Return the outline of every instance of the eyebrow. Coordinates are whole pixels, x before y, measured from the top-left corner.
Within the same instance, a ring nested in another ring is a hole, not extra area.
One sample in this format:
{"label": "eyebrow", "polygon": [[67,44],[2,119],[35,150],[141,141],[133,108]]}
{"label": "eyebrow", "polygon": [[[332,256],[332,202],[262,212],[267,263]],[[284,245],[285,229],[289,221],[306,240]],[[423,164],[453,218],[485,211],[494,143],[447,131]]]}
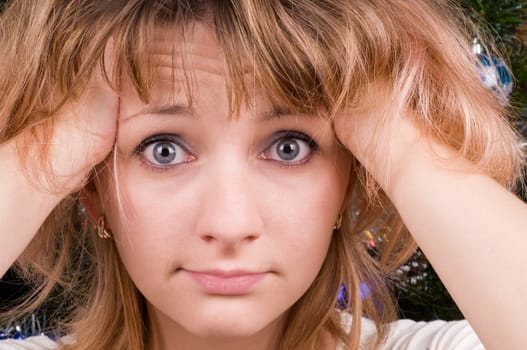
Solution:
{"label": "eyebrow", "polygon": [[168,114],[173,115],[175,114],[192,116],[193,114],[190,108],[186,106],[178,104],[165,104],[161,105],[156,105],[145,107],[135,115],[146,114]]}
{"label": "eyebrow", "polygon": [[192,110],[187,106],[179,104],[169,103],[171,104],[165,104],[153,105],[147,106],[139,111],[130,115],[124,119],[125,121],[133,119],[139,116],[146,115],[172,115],[183,116],[194,117]]}
{"label": "eyebrow", "polygon": [[311,119],[320,117],[318,113],[294,111],[289,109],[274,106],[270,110],[266,111],[260,116],[259,121],[267,121],[279,119],[284,118],[298,118],[300,115],[303,118]]}
{"label": "eyebrow", "polygon": [[261,117],[259,119],[262,121],[284,118],[285,117],[298,116],[299,113],[297,113],[288,109],[283,108],[275,106],[272,107],[272,108],[262,113]]}

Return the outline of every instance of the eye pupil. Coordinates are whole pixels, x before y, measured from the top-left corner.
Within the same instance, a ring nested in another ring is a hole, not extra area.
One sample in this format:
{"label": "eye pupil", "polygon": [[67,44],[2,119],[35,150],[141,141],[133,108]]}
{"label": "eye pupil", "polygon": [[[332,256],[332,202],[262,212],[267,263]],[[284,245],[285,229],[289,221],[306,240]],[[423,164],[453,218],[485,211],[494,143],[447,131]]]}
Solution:
{"label": "eye pupil", "polygon": [[298,155],[300,151],[300,148],[298,143],[294,140],[290,139],[286,139],[279,142],[277,146],[278,150],[277,149],[278,156],[284,160],[288,160],[287,161],[295,159]]}
{"label": "eye pupil", "polygon": [[155,146],[153,155],[156,161],[162,164],[166,164],[170,163],[175,159],[176,155],[176,150],[174,146],[170,143],[166,142],[160,142]]}

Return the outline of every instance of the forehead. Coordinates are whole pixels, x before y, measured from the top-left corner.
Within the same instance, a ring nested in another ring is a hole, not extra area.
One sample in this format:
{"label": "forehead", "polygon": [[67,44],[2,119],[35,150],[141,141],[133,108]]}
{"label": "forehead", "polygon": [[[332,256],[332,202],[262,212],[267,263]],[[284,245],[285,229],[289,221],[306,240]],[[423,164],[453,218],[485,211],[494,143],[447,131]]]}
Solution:
{"label": "forehead", "polygon": [[[124,105],[125,110],[128,106],[160,105],[175,104],[188,106],[190,110],[200,95],[224,95],[219,97],[235,97],[243,96],[243,100],[230,113],[236,115],[235,109],[239,109],[242,104],[251,108],[253,103],[270,106],[268,109],[285,110],[273,104],[265,90],[257,81],[254,70],[249,65],[243,63],[237,66],[236,74],[241,74],[243,81],[243,90],[234,88],[230,85],[232,79],[222,46],[218,40],[214,26],[205,22],[195,22],[182,29],[166,27],[157,28],[146,50],[151,82],[148,86],[149,99],[145,101],[136,90],[136,86],[129,81],[123,85]],[[210,83],[213,79],[216,83],[213,89]]]}
{"label": "forehead", "polygon": [[[328,95],[336,90],[332,85],[339,81],[332,73],[326,77],[328,81],[322,81],[313,64],[320,63],[320,55],[312,52],[296,52],[295,46],[273,44],[266,45],[269,41],[262,37],[242,33],[238,30],[218,26],[212,21],[193,20],[181,25],[174,24],[156,27],[147,36],[148,40],[136,47],[145,49],[136,51],[131,63],[130,86],[135,89],[143,102],[150,102],[156,86],[166,84],[180,96],[183,91],[190,102],[196,92],[196,74],[205,72],[221,76],[225,82],[233,114],[237,114],[242,104],[250,102],[255,94],[263,95],[274,107],[292,112],[311,113],[327,112],[333,109],[331,103],[337,99]],[[139,71],[138,79],[134,72],[135,68]],[[331,64],[333,72],[336,66]]]}
{"label": "forehead", "polygon": [[[123,92],[121,102],[121,113],[122,120],[127,120],[144,111],[184,111],[188,114],[193,114],[194,107],[204,101],[216,103],[218,107],[229,95],[228,87],[229,71],[223,50],[217,39],[214,28],[206,23],[196,22],[182,30],[175,30],[171,28],[157,28],[152,41],[148,46],[147,53],[151,71],[151,83],[149,87],[150,98],[146,101],[141,99],[134,86],[130,81],[123,85]],[[257,87],[251,69],[244,72],[245,85],[249,88],[243,92],[247,98],[243,101],[244,108],[253,108],[259,105],[258,109],[265,108],[267,114],[273,114],[274,108],[261,88]],[[228,115],[234,116],[235,112],[231,110]]]}
{"label": "forehead", "polygon": [[181,30],[165,27],[156,29],[152,42],[149,45],[147,51],[148,58],[155,73],[162,75],[169,73],[174,74],[181,73],[198,69],[208,71],[215,74],[225,74],[227,67],[225,63],[224,53],[217,39],[214,28],[206,23],[196,22],[187,26]]}

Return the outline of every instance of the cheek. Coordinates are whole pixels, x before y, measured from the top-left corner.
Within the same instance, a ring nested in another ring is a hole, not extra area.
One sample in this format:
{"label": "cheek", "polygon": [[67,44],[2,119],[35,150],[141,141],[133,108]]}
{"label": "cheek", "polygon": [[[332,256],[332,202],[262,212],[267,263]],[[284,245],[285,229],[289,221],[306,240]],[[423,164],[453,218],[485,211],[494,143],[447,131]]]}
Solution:
{"label": "cheek", "polygon": [[336,172],[317,173],[316,182],[311,179],[302,186],[303,190],[296,191],[295,199],[284,200],[275,213],[277,218],[275,224],[277,229],[272,231],[286,232],[282,238],[275,238],[282,243],[275,248],[280,250],[278,255],[286,259],[292,270],[298,270],[294,277],[299,279],[298,283],[306,283],[306,279],[314,279],[320,268],[326,256],[333,233],[333,229],[345,198],[348,181],[348,175],[346,171]]}
{"label": "cheek", "polygon": [[188,237],[184,232],[189,232],[185,214],[188,210],[185,205],[174,205],[180,201],[174,191],[164,188],[153,189],[151,183],[133,172],[131,176],[123,176],[119,178],[118,195],[116,195],[116,187],[111,188],[105,211],[121,259],[132,279],[139,285],[154,283],[160,283],[162,279],[169,275],[171,267],[175,264]]}
{"label": "cheek", "polygon": [[343,152],[338,155],[337,160],[342,166],[338,168],[328,165],[325,172],[320,172],[317,177],[303,193],[303,198],[296,203],[300,203],[298,212],[303,214],[296,215],[292,211],[290,215],[296,217],[292,224],[292,229],[294,228],[295,235],[290,241],[290,245],[282,254],[290,256],[291,260],[298,262],[298,270],[304,272],[314,279],[322,265],[330,245],[336,220],[340,212],[344,209],[343,204],[346,199],[346,194],[350,180],[350,157]]}

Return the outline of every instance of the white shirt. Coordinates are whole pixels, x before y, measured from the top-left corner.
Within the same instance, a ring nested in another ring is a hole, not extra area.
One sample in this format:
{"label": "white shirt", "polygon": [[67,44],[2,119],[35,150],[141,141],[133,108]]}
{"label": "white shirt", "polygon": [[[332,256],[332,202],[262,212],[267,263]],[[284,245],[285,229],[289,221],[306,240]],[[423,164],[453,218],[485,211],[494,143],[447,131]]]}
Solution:
{"label": "white shirt", "polygon": [[[443,321],[417,322],[409,320],[399,320],[392,323],[389,335],[386,342],[375,350],[485,350],[474,331],[466,320],[449,322]],[[19,340],[12,339],[0,341],[0,350],[46,350],[55,349],[59,346],[47,337],[41,336],[37,336]],[[374,323],[364,318],[362,322],[361,345],[361,349],[371,349],[371,343],[375,336],[375,330]],[[343,325],[349,330],[351,323],[351,318],[348,314],[343,314]],[[340,344],[336,350],[345,350]]]}
{"label": "white shirt", "polygon": [[[441,321],[441,320],[426,322],[416,322],[412,320],[403,319],[393,322],[390,326],[390,330],[385,342],[374,350],[486,350],[470,325],[467,320],[455,321]],[[372,349],[372,345],[375,341],[376,330],[373,321],[366,319],[362,319],[361,344],[360,349]],[[349,330],[351,319],[348,314],[345,327]],[[346,350],[341,346],[337,346],[337,350]]]}
{"label": "white shirt", "polygon": [[21,340],[9,339],[0,341],[0,350],[44,350],[55,349],[59,346],[53,341],[45,336],[34,336]]}

